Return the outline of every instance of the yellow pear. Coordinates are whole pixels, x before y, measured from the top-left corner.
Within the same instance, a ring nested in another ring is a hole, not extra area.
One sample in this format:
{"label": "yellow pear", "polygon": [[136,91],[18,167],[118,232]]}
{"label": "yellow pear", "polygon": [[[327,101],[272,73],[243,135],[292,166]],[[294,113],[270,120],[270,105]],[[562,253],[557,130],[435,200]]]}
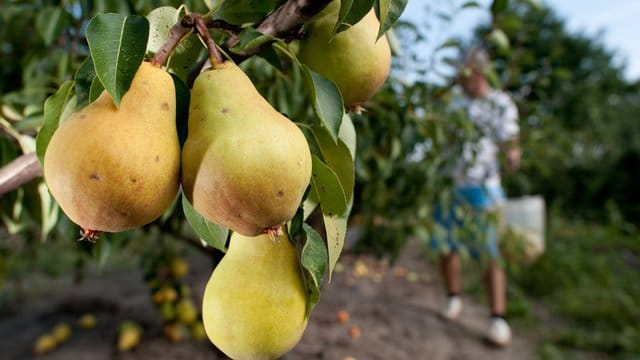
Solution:
{"label": "yellow pear", "polygon": [[180,152],[175,121],[176,103],[174,85],[170,75],[163,70],[144,61],[137,71],[129,90],[122,98],[120,108],[116,107],[110,95],[105,91],[92,103],[73,114],[61,124],[50,140],[44,159],[44,177],[50,191],[68,217],[84,229],[109,232],[117,232],[147,224],[160,216],[176,197],[179,185]]}
{"label": "yellow pear", "polygon": [[189,113],[188,134],[182,153],[182,179],[183,191],[195,209],[207,219],[247,236],[254,236],[277,228],[292,218],[310,181],[311,171],[311,154],[304,134],[294,123],[278,112],[260,95],[244,72],[232,62],[226,61],[200,74],[195,81],[192,91]]}
{"label": "yellow pear", "polygon": [[338,19],[340,0],[334,0],[321,12],[314,17],[305,27],[306,37],[300,41],[298,58],[312,70],[333,81],[339,88],[343,97],[345,107],[350,108],[357,106],[371,97],[385,81],[390,71],[391,57],[391,51],[385,35],[376,40],[380,24],[372,8],[362,19],[347,30],[340,32],[333,38],[333,30]]}
{"label": "yellow pear", "polygon": [[307,325],[305,288],[296,249],[286,234],[281,235],[265,234],[254,237],[248,237],[235,233],[231,237],[228,252],[214,270],[206,286],[203,297],[202,319],[209,340],[228,356],[235,360],[266,360],[278,358],[292,349],[299,341]]}

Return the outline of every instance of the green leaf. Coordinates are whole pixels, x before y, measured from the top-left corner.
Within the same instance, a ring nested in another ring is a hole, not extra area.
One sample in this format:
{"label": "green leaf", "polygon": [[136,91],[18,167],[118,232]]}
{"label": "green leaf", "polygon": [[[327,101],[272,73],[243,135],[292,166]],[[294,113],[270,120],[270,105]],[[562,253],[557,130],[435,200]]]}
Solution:
{"label": "green leaf", "polygon": [[343,247],[347,221],[348,217],[348,204],[339,177],[326,165],[316,156],[312,154],[312,175],[311,184],[314,195],[319,201],[323,216],[327,237],[327,242],[329,262],[329,273],[331,274],[336,264]]}
{"label": "green leaf", "polygon": [[351,158],[355,160],[356,156],[357,140],[357,136],[355,127],[348,113],[343,116],[343,117],[339,131],[339,137],[345,144],[349,150]]}
{"label": "green leaf", "polygon": [[93,253],[98,262],[98,268],[103,269],[107,262],[107,261],[111,254],[112,245],[111,242],[110,235],[103,233],[97,241],[93,249]]}
{"label": "green leaf", "polygon": [[526,0],[525,2],[529,4],[529,5],[535,9],[539,10],[543,8],[543,4],[541,0]]}
{"label": "green leaf", "polygon": [[371,10],[375,0],[357,0],[359,1],[350,0],[340,1],[340,9],[338,19],[334,29],[334,33],[345,31],[358,22]]}
{"label": "green leaf", "polygon": [[86,28],[86,36],[90,52],[93,59],[96,75],[112,98],[115,105],[119,106],[122,97],[128,90],[138,68],[144,59],[149,31],[149,23],[145,17],[134,15],[126,17],[118,14],[109,13],[107,14],[99,14],[90,20]]}
{"label": "green leaf", "polygon": [[503,12],[507,8],[508,4],[508,0],[493,0],[492,4],[491,5],[491,12],[494,17]]}
{"label": "green leaf", "polygon": [[76,92],[78,106],[82,105],[89,100],[90,96],[90,92],[91,86],[95,77],[95,72],[93,62],[91,56],[88,56],[79,67],[74,76],[75,84],[75,94]]}
{"label": "green leaf", "polygon": [[310,313],[317,304],[320,297],[320,288],[322,283],[328,260],[328,254],[321,236],[309,225],[303,224],[304,235],[300,258],[304,277],[307,295],[306,316],[308,317]]}
{"label": "green leaf", "polygon": [[377,36],[378,38],[382,37],[387,30],[391,28],[393,24],[397,21],[404,10],[409,0],[379,0],[379,6],[380,26],[379,31]]}
{"label": "green leaf", "polygon": [[89,92],[89,102],[92,102],[100,96],[104,90],[104,87],[101,82],[99,78],[96,75],[93,80],[90,87]]}
{"label": "green leaf", "polygon": [[315,155],[312,155],[312,176],[311,180],[312,188],[322,208],[322,212],[331,215],[344,215],[347,210],[347,200],[339,177],[334,171]]}
{"label": "green leaf", "polygon": [[51,138],[58,127],[65,106],[71,98],[74,82],[72,81],[67,81],[61,85],[57,92],[52,95],[45,101],[44,110],[44,122],[37,136],[36,143],[36,154],[42,166],[44,166],[44,155]]}
{"label": "green leaf", "polygon": [[461,44],[460,40],[453,38],[449,38],[451,39],[448,39],[437,47],[436,50],[437,51],[447,48],[460,48],[462,44]]}
{"label": "green leaf", "polygon": [[[168,71],[176,75],[184,82],[188,82],[188,77],[193,66],[196,66],[204,48],[203,44],[195,33],[191,33],[180,40],[180,41],[171,53],[166,63],[166,67]],[[170,33],[171,29],[180,18],[185,14],[183,8],[179,9],[169,6],[164,6],[153,10],[147,15],[150,25],[149,37],[147,45],[147,51],[155,54],[165,43]]]}
{"label": "green leaf", "polygon": [[148,51],[154,54],[159,50],[166,41],[169,35],[171,29],[178,19],[178,11],[176,8],[169,6],[163,6],[153,10],[146,15],[149,23],[149,34],[147,44],[147,51]]}
{"label": "green leaf", "polygon": [[67,27],[69,26],[70,22],[69,15],[60,7],[48,6],[39,10],[35,24],[38,32],[42,38],[45,46],[49,46],[53,44]]}
{"label": "green leaf", "polygon": [[272,66],[278,70],[282,72],[286,71],[287,68],[273,46],[267,46],[262,49],[257,55],[265,60]]}
{"label": "green leaf", "polygon": [[40,241],[44,243],[50,231],[56,226],[59,215],[59,206],[51,195],[45,182],[41,181],[37,187],[40,203]]}
{"label": "green leaf", "polygon": [[496,47],[500,51],[507,51],[510,47],[510,43],[509,39],[503,30],[498,28],[494,28],[487,37],[488,42]]}
{"label": "green leaf", "polygon": [[[18,188],[15,192],[15,201],[8,205],[6,211],[3,206],[0,206],[0,219],[4,225],[8,233],[13,235],[18,233],[24,229],[26,225],[25,221],[22,219],[24,211],[23,201],[25,193],[25,188]],[[5,201],[5,196],[3,195],[0,200]]]}
{"label": "green leaf", "polygon": [[346,214],[341,216],[335,215],[329,215],[323,212],[323,219],[327,236],[327,241],[329,264],[329,282],[331,278],[333,270],[338,260],[343,248],[347,229],[348,217]]}
{"label": "green leaf", "polygon": [[129,15],[134,10],[131,5],[132,1],[112,0],[94,0],[93,6],[95,13],[117,13],[125,15]]}
{"label": "green leaf", "polygon": [[174,86],[176,94],[176,125],[181,148],[186,140],[188,133],[188,114],[190,102],[190,91],[186,84],[175,74],[170,74],[174,82]]}
{"label": "green leaf", "polygon": [[[224,1],[214,16],[214,18],[221,18],[230,23],[238,25],[248,23],[253,23],[259,21],[265,17],[268,13],[274,9],[279,2],[278,0],[235,0],[233,1]],[[216,1],[216,3],[220,3],[220,1]]]}
{"label": "green leaf", "polygon": [[312,101],[315,113],[318,118],[321,122],[329,131],[334,141],[337,141],[340,126],[344,112],[344,105],[342,97],[338,88],[332,81],[312,71],[305,64],[299,64],[307,85]]}
{"label": "green leaf", "polygon": [[345,143],[340,139],[335,143],[326,128],[319,126],[313,126],[311,130],[322,155],[323,162],[330,167],[338,177],[341,183],[347,202],[351,203],[353,194],[353,190],[355,182],[355,171],[354,162],[349,149]]}
{"label": "green leaf", "polygon": [[466,2],[460,6],[461,9],[472,8],[478,8],[482,6],[476,1],[468,1]]}
{"label": "green leaf", "polygon": [[195,33],[191,33],[183,38],[174,49],[167,62],[167,69],[181,78],[184,82],[188,82],[188,78],[190,74],[192,67],[198,62],[205,47],[204,46]]}
{"label": "green leaf", "polygon": [[303,212],[303,219],[306,220],[317,207],[319,205],[319,201],[317,199],[315,195],[314,191],[310,192],[308,197],[304,200],[302,204]]}
{"label": "green leaf", "polygon": [[230,50],[236,53],[240,53],[248,50],[277,40],[276,38],[270,35],[266,35],[259,32],[253,28],[249,27],[242,30],[239,34],[239,39],[238,43],[233,46]]}
{"label": "green leaf", "polygon": [[207,220],[195,210],[184,195],[182,197],[182,205],[185,216],[187,220],[199,238],[205,243],[213,247],[226,253],[227,250],[226,243],[229,231],[223,227]]}
{"label": "green leaf", "polygon": [[287,224],[286,228],[288,232],[290,239],[295,239],[303,230],[302,226],[304,222],[304,216],[303,218],[304,211],[302,207],[299,207],[294,216]]}

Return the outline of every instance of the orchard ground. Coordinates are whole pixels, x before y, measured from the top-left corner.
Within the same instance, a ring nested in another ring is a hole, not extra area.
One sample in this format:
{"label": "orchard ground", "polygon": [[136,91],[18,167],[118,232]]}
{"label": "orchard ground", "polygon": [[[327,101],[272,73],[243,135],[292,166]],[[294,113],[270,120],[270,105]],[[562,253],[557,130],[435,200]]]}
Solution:
{"label": "orchard ground", "polygon": [[[514,339],[509,347],[502,349],[492,347],[483,340],[487,319],[487,309],[480,299],[466,296],[462,318],[454,322],[444,320],[438,315],[444,296],[437,268],[427,260],[422,245],[411,241],[394,264],[366,255],[355,255],[345,250],[331,283],[324,282],[320,302],[311,315],[308,327],[300,343],[283,360],[320,359],[340,360],[347,359],[367,360],[372,359],[398,360],[435,359],[532,359],[537,357],[538,336],[523,324],[513,323]],[[161,319],[152,304],[149,292],[138,267],[120,268],[100,272],[94,271],[79,284],[74,284],[72,277],[30,279],[23,284],[32,290],[26,298],[10,305],[12,311],[0,317],[0,359],[29,359],[35,339],[63,321],[72,325],[72,338],[41,359],[228,359],[206,341],[186,340],[175,344],[163,336]],[[198,253],[189,253],[191,269],[185,282],[192,287],[194,300],[199,302],[210,271],[209,260]],[[115,346],[117,327],[124,320],[133,320],[145,329],[140,345],[130,352],[119,353]],[[88,312],[94,314],[98,320],[95,329],[82,329],[77,325],[80,315]],[[544,312],[538,308],[539,316],[545,317]]]}

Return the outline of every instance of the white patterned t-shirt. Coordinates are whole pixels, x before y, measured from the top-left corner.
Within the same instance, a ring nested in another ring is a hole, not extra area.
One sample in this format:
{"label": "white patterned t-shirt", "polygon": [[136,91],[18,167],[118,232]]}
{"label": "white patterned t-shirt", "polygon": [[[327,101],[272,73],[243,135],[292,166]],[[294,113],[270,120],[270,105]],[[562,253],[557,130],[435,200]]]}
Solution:
{"label": "white patterned t-shirt", "polygon": [[499,90],[492,89],[486,96],[472,99],[465,99],[460,105],[466,107],[468,118],[480,128],[481,135],[477,141],[467,143],[460,161],[456,167],[454,177],[458,186],[495,186],[500,185],[500,173],[498,155],[499,143],[507,141],[518,135],[519,131],[517,107],[507,94]]}

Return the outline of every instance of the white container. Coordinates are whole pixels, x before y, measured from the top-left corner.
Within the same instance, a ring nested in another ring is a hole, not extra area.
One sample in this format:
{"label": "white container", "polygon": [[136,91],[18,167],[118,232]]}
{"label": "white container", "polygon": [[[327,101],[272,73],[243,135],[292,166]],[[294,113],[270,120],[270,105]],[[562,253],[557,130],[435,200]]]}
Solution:
{"label": "white container", "polygon": [[520,253],[517,257],[529,263],[544,253],[545,247],[545,202],[543,196],[525,196],[517,198],[510,198],[502,205],[500,210],[501,214],[501,241],[511,243],[507,244],[501,244],[501,248],[513,251],[514,249],[518,249]]}

